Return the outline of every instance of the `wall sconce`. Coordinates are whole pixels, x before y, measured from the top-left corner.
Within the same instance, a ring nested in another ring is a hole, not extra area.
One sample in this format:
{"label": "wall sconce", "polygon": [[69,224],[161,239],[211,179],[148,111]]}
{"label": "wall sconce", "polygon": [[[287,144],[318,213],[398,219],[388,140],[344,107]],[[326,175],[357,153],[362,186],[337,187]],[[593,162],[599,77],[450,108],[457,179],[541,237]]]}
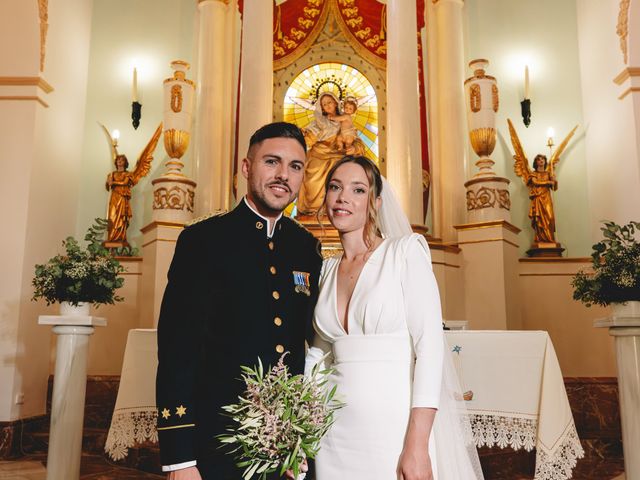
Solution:
{"label": "wall sconce", "polygon": [[141,117],[141,111],[142,105],[138,101],[137,75],[137,68],[134,67],[133,72],[132,97],[132,112],[131,116],[134,129],[137,129],[140,123]]}
{"label": "wall sconce", "polygon": [[524,94],[524,98],[521,102],[521,113],[523,120],[524,125],[528,128],[531,122],[531,104],[529,88],[529,70],[527,65],[525,65],[525,75]]}
{"label": "wall sconce", "polygon": [[550,159],[553,153],[553,147],[555,146],[554,141],[555,132],[552,126],[547,129],[547,146],[549,147],[550,153],[550,158],[549,156]]}

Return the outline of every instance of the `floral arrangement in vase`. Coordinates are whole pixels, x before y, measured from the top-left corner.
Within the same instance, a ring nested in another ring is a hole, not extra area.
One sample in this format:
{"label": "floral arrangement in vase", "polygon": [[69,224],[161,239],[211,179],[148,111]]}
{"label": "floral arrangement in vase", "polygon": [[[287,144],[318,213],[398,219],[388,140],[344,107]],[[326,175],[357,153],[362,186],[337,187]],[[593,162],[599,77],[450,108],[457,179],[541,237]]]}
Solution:
{"label": "floral arrangement in vase", "polygon": [[103,246],[103,241],[107,228],[107,219],[96,218],[93,225],[88,229],[84,239],[88,244],[84,250],[74,237],[69,236],[62,243],[65,248],[65,253],[54,256],[47,263],[35,266],[35,275],[32,281],[34,292],[32,300],[43,298],[48,305],[55,303],[67,303],[73,306],[93,304],[97,306],[101,304],[111,304],[123,300],[114,292],[123,285],[124,279],[119,276],[124,270],[122,266],[109,250]]}
{"label": "floral arrangement in vase", "polygon": [[593,246],[592,261],[593,274],[581,271],[574,276],[572,283],[574,289],[573,298],[580,301],[589,307],[593,304],[605,306],[612,304],[623,304],[633,301],[640,301],[640,243],[636,238],[636,233],[640,231],[640,222],[631,222],[622,226],[607,220],[601,228],[604,238]]}

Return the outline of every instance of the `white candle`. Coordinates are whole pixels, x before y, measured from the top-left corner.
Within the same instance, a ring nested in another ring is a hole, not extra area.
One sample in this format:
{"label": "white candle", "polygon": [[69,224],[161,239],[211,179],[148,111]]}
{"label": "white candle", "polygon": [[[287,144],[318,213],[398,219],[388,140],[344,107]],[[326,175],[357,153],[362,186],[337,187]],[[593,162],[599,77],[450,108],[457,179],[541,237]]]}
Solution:
{"label": "white candle", "polygon": [[528,65],[525,65],[525,76],[524,95],[524,99],[528,99],[530,98],[529,93],[529,72]]}
{"label": "white candle", "polygon": [[132,96],[132,102],[136,102],[138,101],[137,82],[137,68],[134,67],[133,72]]}

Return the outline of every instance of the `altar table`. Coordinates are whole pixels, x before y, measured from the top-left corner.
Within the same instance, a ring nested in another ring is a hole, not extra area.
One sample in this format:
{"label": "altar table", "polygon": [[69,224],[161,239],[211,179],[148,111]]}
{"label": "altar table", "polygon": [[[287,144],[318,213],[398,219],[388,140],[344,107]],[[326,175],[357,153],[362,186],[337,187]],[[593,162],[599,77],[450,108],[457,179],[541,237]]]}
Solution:
{"label": "altar table", "polygon": [[[536,480],[569,480],[578,458],[582,458],[584,453],[578,438],[555,351],[547,333],[543,331],[482,331],[464,330],[445,333],[460,380],[470,418],[476,446],[523,448],[528,451],[536,448]],[[104,450],[115,460],[124,458],[128,453],[128,449],[142,443],[158,441],[156,428],[157,410],[155,404],[155,375],[157,367],[156,331],[138,329],[129,331],[117,401]]]}

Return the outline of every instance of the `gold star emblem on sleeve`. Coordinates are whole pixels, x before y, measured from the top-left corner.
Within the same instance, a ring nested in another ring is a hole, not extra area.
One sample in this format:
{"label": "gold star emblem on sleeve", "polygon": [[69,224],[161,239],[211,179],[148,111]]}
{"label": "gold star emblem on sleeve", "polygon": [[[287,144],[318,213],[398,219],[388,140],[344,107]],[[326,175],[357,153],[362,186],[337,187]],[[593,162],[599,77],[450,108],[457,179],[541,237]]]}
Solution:
{"label": "gold star emblem on sleeve", "polygon": [[164,408],[161,413],[163,418],[166,419],[168,419],[170,416],[170,411],[166,408]]}
{"label": "gold star emblem on sleeve", "polygon": [[181,417],[186,414],[187,408],[182,405],[180,405],[180,406],[176,408],[176,416],[177,414],[180,418]]}

